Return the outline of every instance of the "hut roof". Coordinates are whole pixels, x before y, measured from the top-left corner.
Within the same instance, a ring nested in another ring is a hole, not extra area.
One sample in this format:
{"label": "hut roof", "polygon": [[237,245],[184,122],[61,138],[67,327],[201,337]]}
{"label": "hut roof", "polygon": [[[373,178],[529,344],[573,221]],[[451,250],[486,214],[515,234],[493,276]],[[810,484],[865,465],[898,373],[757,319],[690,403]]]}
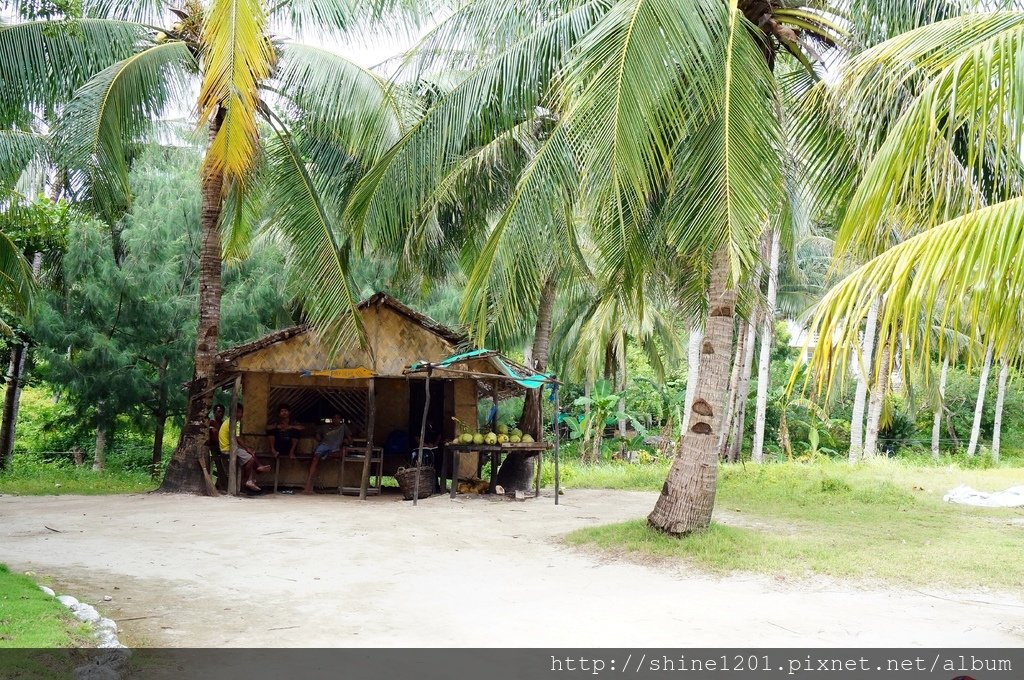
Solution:
{"label": "hut roof", "polygon": [[[361,310],[381,306],[386,307],[441,338],[453,347],[460,347],[468,344],[468,337],[411,308],[384,292],[378,292],[357,304],[357,309]],[[216,362],[219,369],[225,368],[244,357],[308,332],[311,328],[306,324],[302,324],[276,331],[251,342],[230,348],[219,353]]]}

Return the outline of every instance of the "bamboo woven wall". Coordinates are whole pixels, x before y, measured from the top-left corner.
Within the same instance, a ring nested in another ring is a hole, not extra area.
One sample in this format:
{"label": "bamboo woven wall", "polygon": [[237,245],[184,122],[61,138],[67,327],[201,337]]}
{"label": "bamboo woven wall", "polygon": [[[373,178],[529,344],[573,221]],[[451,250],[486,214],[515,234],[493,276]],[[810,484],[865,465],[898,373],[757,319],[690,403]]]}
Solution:
{"label": "bamboo woven wall", "polygon": [[365,330],[369,346],[369,353],[354,345],[332,361],[323,347],[312,333],[305,332],[237,359],[237,369],[244,372],[282,373],[296,375],[303,371],[364,367],[370,369],[378,376],[402,377],[405,367],[418,360],[438,361],[453,353],[457,349],[444,339],[408,318],[385,306],[377,306],[361,310]]}

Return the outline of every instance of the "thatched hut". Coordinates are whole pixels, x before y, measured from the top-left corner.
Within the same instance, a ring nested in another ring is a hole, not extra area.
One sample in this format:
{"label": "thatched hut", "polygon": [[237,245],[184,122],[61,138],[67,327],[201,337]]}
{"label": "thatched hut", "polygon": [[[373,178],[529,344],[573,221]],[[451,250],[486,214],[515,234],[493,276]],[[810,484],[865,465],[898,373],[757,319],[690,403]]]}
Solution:
{"label": "thatched hut", "polygon": [[[265,432],[283,403],[290,407],[293,422],[303,425],[308,435],[301,439],[297,453],[308,456],[316,443],[313,434],[333,412],[339,410],[357,436],[369,439],[374,447],[382,448],[399,433],[404,433],[411,446],[421,428],[425,401],[424,374],[403,372],[415,362],[438,362],[467,347],[466,337],[413,310],[384,293],[378,293],[357,305],[366,336],[366,347],[353,346],[332,359],[317,338],[305,325],[284,329],[253,342],[226,350],[218,356],[217,383],[228,386],[239,375],[244,406],[241,434],[260,443],[259,453],[268,455],[271,446]],[[432,374],[428,424],[446,442],[456,435],[456,419],[475,427],[477,419],[478,379],[495,375],[501,369],[495,356],[481,356]],[[303,460],[282,459],[257,481],[261,484],[273,484],[276,472],[278,486],[299,486],[304,482],[309,459]],[[340,461],[321,466],[320,487],[334,487],[339,477],[344,488],[367,490],[360,463],[339,469]],[[384,455],[383,474],[392,475],[400,466],[409,465],[408,452]],[[478,458],[458,455],[459,477],[473,477],[478,471]]]}

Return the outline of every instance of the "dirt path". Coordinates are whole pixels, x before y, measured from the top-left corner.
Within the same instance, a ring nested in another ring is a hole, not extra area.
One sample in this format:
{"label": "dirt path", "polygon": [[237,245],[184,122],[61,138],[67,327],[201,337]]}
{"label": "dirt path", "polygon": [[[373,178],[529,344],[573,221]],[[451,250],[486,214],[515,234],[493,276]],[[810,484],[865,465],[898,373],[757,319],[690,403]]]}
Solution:
{"label": "dirt path", "polygon": [[60,590],[97,604],[128,631],[128,643],[167,646],[706,646],[745,642],[763,646],[1019,646],[1024,643],[1024,601],[990,593],[972,597],[853,587],[817,581],[792,584],[746,575],[718,578],[687,570],[642,566],[562,547],[559,537],[571,529],[643,516],[653,505],[653,494],[572,490],[556,508],[551,499],[518,503],[474,497],[451,501],[445,496],[426,499],[418,509],[390,495],[365,502],[333,496],[238,499],[145,495],[101,497],[0,497],[0,560],[15,569],[51,576]]}

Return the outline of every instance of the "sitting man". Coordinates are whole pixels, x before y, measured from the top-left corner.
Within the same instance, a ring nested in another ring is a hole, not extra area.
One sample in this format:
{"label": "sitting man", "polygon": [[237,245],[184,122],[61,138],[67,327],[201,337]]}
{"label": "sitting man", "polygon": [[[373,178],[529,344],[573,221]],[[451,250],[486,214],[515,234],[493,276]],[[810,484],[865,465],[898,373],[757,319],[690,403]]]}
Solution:
{"label": "sitting man", "polygon": [[[236,430],[236,457],[241,468],[245,488],[254,492],[262,491],[255,483],[255,472],[266,472],[270,470],[270,465],[261,465],[255,455],[255,447],[241,438],[241,426],[243,411],[243,405],[238,403],[235,417],[237,425]],[[222,452],[231,453],[230,420],[225,418],[221,426],[218,439],[219,447]]]}
{"label": "sitting man", "polygon": [[320,460],[339,456],[343,446],[350,446],[352,442],[350,433],[346,423],[342,419],[341,414],[336,412],[332,417],[329,424],[330,426],[322,436],[320,442],[315,448],[303,493],[309,494],[313,493],[313,481]]}
{"label": "sitting man", "polygon": [[213,417],[208,420],[208,445],[213,461],[216,466],[217,473],[216,488],[220,491],[227,491],[227,467],[223,460],[222,450],[219,443],[219,433],[225,418],[225,406],[217,404],[213,409]]}
{"label": "sitting man", "polygon": [[277,422],[268,427],[267,434],[270,439],[271,450],[275,458],[286,455],[290,458],[295,458],[295,453],[302,431],[302,426],[292,423],[290,419],[290,407],[282,404],[279,409]]}

